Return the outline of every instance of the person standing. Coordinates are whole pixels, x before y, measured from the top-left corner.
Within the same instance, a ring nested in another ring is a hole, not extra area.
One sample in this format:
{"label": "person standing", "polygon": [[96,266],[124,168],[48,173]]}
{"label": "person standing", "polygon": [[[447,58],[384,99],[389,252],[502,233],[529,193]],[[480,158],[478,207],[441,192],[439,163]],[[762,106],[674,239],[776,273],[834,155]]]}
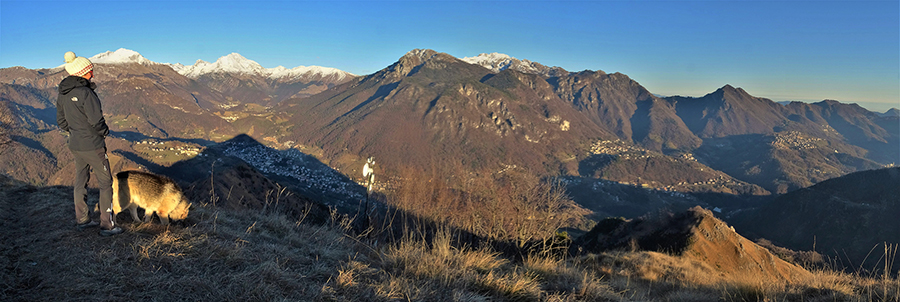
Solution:
{"label": "person standing", "polygon": [[[93,64],[86,58],[77,56],[71,51],[65,53],[65,69],[69,75],[58,84],[57,119],[59,128],[68,133],[68,146],[74,157],[75,165],[74,199],[76,227],[80,230],[99,225],[101,236],[116,235],[124,231],[115,225],[115,216],[111,209],[112,197],[112,178],[106,149],[105,138],[109,133],[109,128],[104,119],[99,98],[94,90],[96,85],[90,81],[94,78]],[[92,221],[86,201],[91,169],[97,178],[100,192],[99,200],[100,222]]]}

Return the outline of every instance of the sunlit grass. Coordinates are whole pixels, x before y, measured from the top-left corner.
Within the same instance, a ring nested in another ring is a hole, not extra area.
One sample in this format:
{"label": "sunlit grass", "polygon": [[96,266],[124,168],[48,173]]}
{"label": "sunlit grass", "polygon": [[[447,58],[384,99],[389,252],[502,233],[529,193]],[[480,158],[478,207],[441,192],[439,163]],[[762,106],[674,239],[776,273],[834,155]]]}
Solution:
{"label": "sunlit grass", "polygon": [[[2,224],[2,268],[0,301],[63,300],[76,294],[81,299],[98,300],[197,301],[270,300],[311,301],[899,301],[900,284],[895,275],[839,272],[818,268],[805,278],[789,282],[773,282],[759,278],[721,275],[702,263],[662,253],[626,251],[575,255],[560,252],[555,245],[520,250],[518,256],[493,249],[490,244],[474,246],[458,240],[459,230],[448,226],[425,232],[426,225],[404,224],[405,232],[391,241],[376,230],[359,233],[351,217],[334,214],[326,224],[301,223],[302,218],[270,211],[221,209],[209,203],[196,203],[187,224],[167,226],[122,222],[127,233],[108,238],[98,236],[95,230],[78,232],[64,222],[72,219],[67,200],[71,187],[36,188],[4,181],[0,194],[0,214],[7,218]],[[889,262],[885,270],[897,272]]]}

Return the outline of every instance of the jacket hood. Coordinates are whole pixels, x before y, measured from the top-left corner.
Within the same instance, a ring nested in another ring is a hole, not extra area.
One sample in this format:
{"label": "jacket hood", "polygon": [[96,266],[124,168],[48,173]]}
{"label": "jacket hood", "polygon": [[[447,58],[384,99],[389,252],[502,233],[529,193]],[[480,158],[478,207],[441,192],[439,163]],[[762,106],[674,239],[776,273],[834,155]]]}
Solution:
{"label": "jacket hood", "polygon": [[63,94],[67,94],[72,90],[79,87],[88,87],[92,89],[94,88],[93,83],[86,79],[82,77],[76,76],[68,76],[61,81],[58,87],[59,93]]}

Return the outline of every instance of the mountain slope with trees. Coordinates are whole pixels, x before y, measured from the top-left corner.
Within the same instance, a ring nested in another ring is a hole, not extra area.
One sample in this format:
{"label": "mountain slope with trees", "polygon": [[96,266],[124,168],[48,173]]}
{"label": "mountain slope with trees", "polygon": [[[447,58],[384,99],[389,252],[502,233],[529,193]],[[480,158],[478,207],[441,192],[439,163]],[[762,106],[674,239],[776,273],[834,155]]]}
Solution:
{"label": "mountain slope with trees", "polygon": [[[700,98],[680,97],[659,98],[625,74],[599,71],[570,72],[498,54],[484,55],[463,60],[431,50],[414,50],[381,71],[363,77],[341,76],[324,68],[266,69],[234,53],[210,65],[180,66],[152,63],[133,52],[119,51],[97,55],[97,85],[112,131],[133,142],[147,138],[180,138],[212,142],[223,141],[242,133],[279,148],[298,148],[342,169],[356,169],[366,157],[375,156],[387,167],[409,166],[426,168],[438,161],[452,161],[474,169],[497,171],[517,166],[545,175],[577,175],[606,178],[595,170],[597,155],[589,149],[599,141],[617,141],[671,158],[665,161],[629,162],[629,172],[614,178],[619,181],[683,170],[683,175],[706,175],[717,169],[737,181],[757,185],[770,192],[783,193],[841,175],[900,162],[900,118],[873,113],[858,106],[830,101],[809,104],[799,103],[779,104],[729,85]],[[61,68],[33,70],[13,66],[0,73],[5,95],[31,132],[53,128],[52,112],[58,81],[64,76]],[[677,176],[660,184],[668,185],[698,180]],[[178,73],[190,68],[204,69],[189,77]],[[232,57],[239,62],[227,68],[219,62]],[[45,140],[31,137],[37,147]]]}

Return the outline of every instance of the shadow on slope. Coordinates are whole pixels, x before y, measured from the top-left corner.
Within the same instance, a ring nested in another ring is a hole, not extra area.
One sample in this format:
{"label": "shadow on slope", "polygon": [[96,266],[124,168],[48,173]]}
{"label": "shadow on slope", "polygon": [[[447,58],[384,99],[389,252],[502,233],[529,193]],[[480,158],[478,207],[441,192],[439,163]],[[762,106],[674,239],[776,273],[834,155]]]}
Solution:
{"label": "shadow on slope", "polygon": [[210,146],[197,157],[176,163],[169,167],[157,167],[160,174],[168,175],[185,185],[186,191],[192,200],[237,209],[242,208],[272,210],[320,221],[327,217],[329,209],[342,216],[353,220],[352,230],[386,242],[394,242],[415,237],[430,242],[438,231],[446,231],[452,234],[452,244],[457,247],[478,247],[488,245],[498,251],[511,256],[522,257],[542,243],[532,242],[523,244],[502,240],[495,240],[454,227],[424,218],[384,203],[382,194],[374,193],[370,201],[371,206],[366,210],[366,190],[348,177],[326,165],[311,156],[295,150],[278,150],[264,146],[250,136],[240,135],[230,140]]}
{"label": "shadow on slope", "polygon": [[858,172],[821,182],[813,186],[788,193],[763,204],[759,208],[736,216],[733,223],[741,232],[753,237],[765,238],[778,245],[797,250],[813,249],[817,252],[835,258],[837,267],[854,270],[861,269],[878,271],[883,268],[885,260],[881,258],[883,244],[900,244],[900,221],[896,218],[900,210],[900,167],[882,169]]}
{"label": "shadow on slope", "polygon": [[694,193],[659,190],[602,179],[575,177],[569,176],[561,179],[566,185],[567,192],[574,202],[594,212],[589,218],[598,221],[608,217],[618,217],[635,218],[645,214],[662,210],[680,212],[696,206],[713,209],[720,215],[726,218],[735,213],[758,206],[763,202],[772,199],[770,195],[737,195],[724,193],[706,192]]}
{"label": "shadow on slope", "polygon": [[[158,165],[132,152],[116,152],[121,156],[146,168],[152,172],[170,177],[180,184],[191,201],[232,209],[253,209],[283,212],[287,214],[310,219],[321,224],[329,219],[329,208],[325,205],[338,207],[345,203],[341,196],[351,191],[335,192],[319,189],[337,184],[346,186],[355,185],[350,179],[337,177],[339,174],[310,156],[292,150],[282,151],[266,147],[247,135],[240,135],[232,139],[221,143],[207,145],[206,149],[195,157],[177,162],[169,166]],[[320,177],[325,174],[332,177]],[[364,189],[356,188],[358,192]],[[346,212],[350,209],[341,209]]]}
{"label": "shadow on slope", "polygon": [[388,242],[414,237],[430,241],[438,230],[448,230],[454,237],[454,246],[479,246],[490,244],[498,250],[513,255],[524,255],[510,242],[492,241],[477,235],[431,221],[392,207],[381,202],[381,195],[373,194],[367,217],[364,210],[366,188],[311,156],[295,150],[277,150],[263,145],[248,135],[240,135],[227,141],[209,146],[196,157],[176,163],[168,167],[156,165],[132,153],[121,154],[126,158],[145,166],[155,173],[169,176],[181,184],[189,198],[194,202],[235,210],[244,209],[275,211],[314,222],[324,222],[332,218],[330,211],[353,220],[352,230],[359,233],[370,232],[369,236],[374,236]]}
{"label": "shadow on slope", "polygon": [[[228,174],[235,183],[219,183],[227,190],[216,194],[225,194],[224,199],[235,200],[242,198],[275,198],[278,192],[261,191],[253,186],[264,184],[264,188],[276,188],[280,191],[285,188],[296,193],[306,199],[313,200],[334,208],[343,213],[353,212],[358,201],[364,198],[365,189],[347,177],[311,156],[294,149],[284,150],[277,150],[263,145],[248,135],[242,134],[227,141],[209,146],[197,156],[190,159],[177,162],[167,167],[157,167],[157,173],[167,175],[188,187],[208,186],[209,181],[217,182],[216,176],[225,177],[219,180],[228,179]],[[236,195],[236,188],[251,189],[260,196]],[[250,183],[240,183],[245,177]]]}
{"label": "shadow on slope", "polygon": [[786,131],[769,135],[757,134],[735,135],[725,137],[705,139],[703,145],[694,151],[697,158],[704,163],[743,181],[756,184],[774,193],[782,194],[823,181],[857,171],[882,168],[880,164],[856,155],[860,152],[859,148],[838,142],[832,142],[794,131]]}
{"label": "shadow on slope", "polygon": [[697,161],[690,153],[683,153],[677,156],[671,156],[618,141],[599,141],[591,147],[591,154],[578,162],[579,175],[586,177],[600,178],[613,181],[666,191],[693,193],[705,192],[741,195],[769,195],[768,191],[757,185],[738,180],[729,175]]}

